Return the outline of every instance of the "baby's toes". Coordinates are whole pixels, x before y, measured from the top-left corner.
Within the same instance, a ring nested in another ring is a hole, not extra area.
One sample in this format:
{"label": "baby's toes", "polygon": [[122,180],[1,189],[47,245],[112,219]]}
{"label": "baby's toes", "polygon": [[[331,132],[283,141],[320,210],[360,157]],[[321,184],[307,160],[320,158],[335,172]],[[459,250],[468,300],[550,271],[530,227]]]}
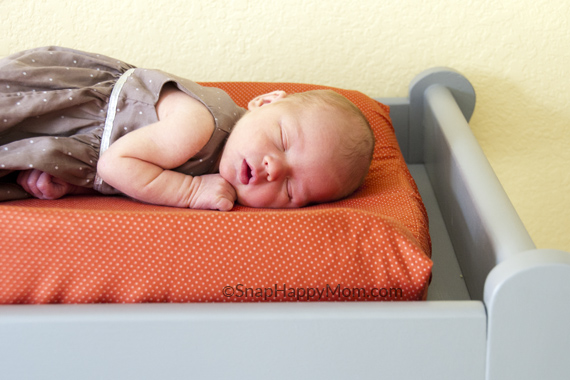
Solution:
{"label": "baby's toes", "polygon": [[36,183],[37,188],[41,193],[43,199],[56,199],[61,197],[66,193],[62,186],[57,184],[53,181],[53,177],[49,174],[44,172],[38,179],[37,184]]}

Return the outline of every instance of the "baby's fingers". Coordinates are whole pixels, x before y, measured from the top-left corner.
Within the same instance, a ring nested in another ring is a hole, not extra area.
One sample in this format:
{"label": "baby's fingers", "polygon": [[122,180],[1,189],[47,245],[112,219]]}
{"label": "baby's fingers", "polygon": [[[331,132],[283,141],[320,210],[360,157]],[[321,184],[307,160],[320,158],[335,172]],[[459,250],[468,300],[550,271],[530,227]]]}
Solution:
{"label": "baby's fingers", "polygon": [[233,207],[234,203],[236,199],[236,193],[234,188],[230,186],[224,186],[224,189],[222,190],[222,194],[219,195],[215,202],[213,209],[216,209],[220,211],[230,211]]}
{"label": "baby's fingers", "polygon": [[218,201],[217,208],[220,211],[230,211],[233,207],[234,203],[227,199],[223,198]]}

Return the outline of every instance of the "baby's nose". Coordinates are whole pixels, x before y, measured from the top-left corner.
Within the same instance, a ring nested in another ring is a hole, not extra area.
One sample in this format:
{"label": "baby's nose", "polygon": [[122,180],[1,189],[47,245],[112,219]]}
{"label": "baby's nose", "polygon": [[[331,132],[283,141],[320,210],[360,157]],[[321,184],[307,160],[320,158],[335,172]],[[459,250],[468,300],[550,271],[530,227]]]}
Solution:
{"label": "baby's nose", "polygon": [[285,164],[282,160],[267,155],[264,159],[264,163],[265,171],[267,176],[267,180],[270,182],[275,181],[282,177],[285,173],[287,169]]}

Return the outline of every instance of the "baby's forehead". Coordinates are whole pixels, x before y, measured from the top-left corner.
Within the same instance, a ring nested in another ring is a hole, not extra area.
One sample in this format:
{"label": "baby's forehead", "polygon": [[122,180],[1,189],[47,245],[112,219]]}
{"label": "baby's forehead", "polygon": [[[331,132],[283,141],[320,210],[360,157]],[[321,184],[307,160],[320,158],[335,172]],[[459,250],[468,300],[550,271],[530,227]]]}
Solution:
{"label": "baby's forehead", "polygon": [[337,132],[350,129],[350,125],[355,119],[353,115],[346,111],[328,104],[315,103],[311,102],[305,103],[296,100],[292,107],[289,107],[289,112],[302,120],[303,118],[310,119],[315,122],[307,126],[322,127],[326,130],[332,127],[336,127]]}

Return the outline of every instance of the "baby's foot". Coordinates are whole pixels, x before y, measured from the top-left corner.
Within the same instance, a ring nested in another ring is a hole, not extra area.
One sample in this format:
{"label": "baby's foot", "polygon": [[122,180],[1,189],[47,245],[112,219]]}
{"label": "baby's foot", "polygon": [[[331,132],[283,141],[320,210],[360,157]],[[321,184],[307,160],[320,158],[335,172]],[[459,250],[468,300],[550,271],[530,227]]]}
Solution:
{"label": "baby's foot", "polygon": [[67,194],[73,193],[77,186],[68,183],[45,172],[35,169],[20,172],[17,179],[17,183],[27,192],[37,198],[42,199],[57,199]]}

